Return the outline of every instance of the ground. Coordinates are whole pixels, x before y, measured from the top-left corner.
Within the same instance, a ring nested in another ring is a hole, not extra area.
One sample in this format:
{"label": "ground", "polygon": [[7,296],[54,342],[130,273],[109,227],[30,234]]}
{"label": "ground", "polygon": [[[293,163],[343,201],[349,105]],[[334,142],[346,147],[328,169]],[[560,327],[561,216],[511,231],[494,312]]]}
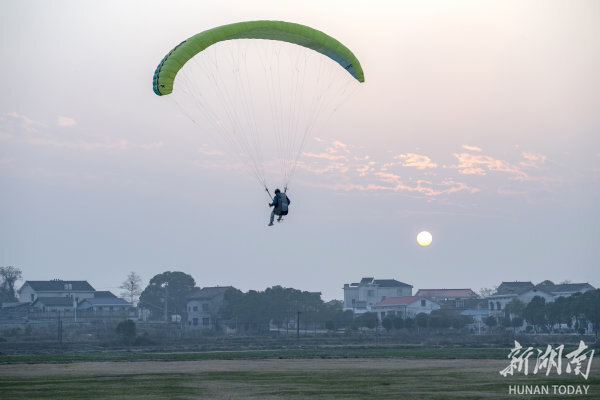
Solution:
{"label": "ground", "polygon": [[[369,358],[309,359],[252,359],[177,361],[120,361],[30,364],[0,364],[0,391],[2,399],[203,399],[459,399],[512,399],[533,397],[509,394],[509,385],[549,385],[552,391],[552,385],[590,385],[588,395],[575,395],[566,397],[596,399],[600,398],[600,363],[592,364],[592,370],[588,379],[564,373],[560,376],[553,372],[547,377],[541,374],[519,375],[504,377],[498,373],[508,365],[508,360],[455,359]],[[536,399],[549,398],[565,398],[565,395],[532,396]]]}

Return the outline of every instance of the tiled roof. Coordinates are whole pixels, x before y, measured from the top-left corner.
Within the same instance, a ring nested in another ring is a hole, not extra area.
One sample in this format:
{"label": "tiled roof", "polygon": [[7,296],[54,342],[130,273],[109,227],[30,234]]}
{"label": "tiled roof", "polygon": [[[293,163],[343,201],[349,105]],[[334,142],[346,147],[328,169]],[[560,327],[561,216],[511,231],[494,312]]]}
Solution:
{"label": "tiled roof", "polygon": [[89,305],[96,306],[127,306],[132,305],[124,299],[113,297],[115,298],[107,297],[102,298],[92,298],[84,299],[80,304],[88,303]]}
{"label": "tiled roof", "polygon": [[73,299],[66,297],[38,297],[32,305],[36,305],[39,303],[49,307],[53,306],[66,307],[73,307]]}
{"label": "tiled roof", "polygon": [[48,281],[26,281],[23,285],[20,290],[27,284],[37,292],[46,292],[65,291],[65,285],[71,285],[69,291],[88,291],[92,292],[96,290],[86,281],[73,281],[53,280]]}
{"label": "tiled roof", "polygon": [[529,281],[525,282],[514,281],[516,282],[503,282],[497,289],[496,294],[500,295],[503,294],[519,294],[525,292],[535,286]]}
{"label": "tiled roof", "polygon": [[113,292],[107,291],[95,291],[94,294],[94,298],[116,298],[117,296],[112,293]]}
{"label": "tiled roof", "polygon": [[403,287],[401,286],[407,287],[411,287],[412,289],[412,285],[407,284],[396,280],[394,279],[377,279],[373,280],[373,283],[378,285],[381,287]]}
{"label": "tiled roof", "polygon": [[475,298],[479,296],[475,292],[470,289],[419,289],[416,294],[417,296],[432,297],[471,297]]}
{"label": "tiled roof", "polygon": [[407,305],[415,302],[416,301],[420,300],[422,298],[419,296],[403,296],[401,297],[394,297],[388,298],[374,305],[377,306],[402,305]]}
{"label": "tiled roof", "polygon": [[547,289],[553,293],[563,293],[578,292],[587,289],[594,289],[594,287],[588,283],[572,283],[570,284],[565,284],[553,285],[555,286]]}

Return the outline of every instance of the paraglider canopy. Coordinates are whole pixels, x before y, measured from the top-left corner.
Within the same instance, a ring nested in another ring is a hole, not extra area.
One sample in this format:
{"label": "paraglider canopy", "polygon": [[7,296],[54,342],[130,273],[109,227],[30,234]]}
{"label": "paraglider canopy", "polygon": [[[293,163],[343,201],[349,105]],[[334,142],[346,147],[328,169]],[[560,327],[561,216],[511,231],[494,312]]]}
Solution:
{"label": "paraglider canopy", "polygon": [[165,56],[156,69],[153,80],[153,87],[156,95],[166,95],[172,93],[175,76],[184,64],[195,55],[212,45],[221,41],[237,39],[262,39],[283,41],[299,45],[316,51],[334,60],[360,82],[364,82],[364,73],[358,60],[348,48],[335,39],[322,32],[304,25],[280,21],[271,21],[266,20],[242,22],[226,25],[204,31],[182,42]]}

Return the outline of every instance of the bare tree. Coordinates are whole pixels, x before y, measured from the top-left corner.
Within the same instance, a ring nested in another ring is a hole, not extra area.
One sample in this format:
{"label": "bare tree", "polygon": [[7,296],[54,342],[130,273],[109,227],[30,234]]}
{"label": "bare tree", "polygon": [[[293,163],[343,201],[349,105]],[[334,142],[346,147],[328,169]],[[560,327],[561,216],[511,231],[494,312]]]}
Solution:
{"label": "bare tree", "polygon": [[481,298],[486,298],[492,295],[496,292],[497,288],[497,286],[494,286],[490,288],[482,288],[479,290],[479,294]]}
{"label": "bare tree", "polygon": [[22,272],[19,268],[12,266],[7,266],[3,267],[0,267],[1,291],[2,291],[0,300],[12,301],[16,301],[16,294],[14,288],[16,281],[22,279]]}
{"label": "bare tree", "polygon": [[122,289],[121,296],[125,298],[134,305],[138,302],[140,294],[142,293],[142,280],[139,275],[132,271],[127,277],[127,279],[123,282],[119,288]]}

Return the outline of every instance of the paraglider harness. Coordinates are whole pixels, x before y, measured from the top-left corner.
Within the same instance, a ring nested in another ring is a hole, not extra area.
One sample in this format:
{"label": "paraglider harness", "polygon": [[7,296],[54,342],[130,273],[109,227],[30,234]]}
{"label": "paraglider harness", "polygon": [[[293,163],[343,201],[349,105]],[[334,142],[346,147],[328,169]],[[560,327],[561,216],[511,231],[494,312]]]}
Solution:
{"label": "paraglider harness", "polygon": [[[275,204],[274,213],[275,215],[280,216],[280,220],[282,216],[288,215],[288,206],[289,202],[286,195],[287,187],[285,187],[283,192],[279,192],[276,196],[278,200],[276,206]],[[269,188],[265,188],[270,197],[271,197],[272,201],[274,201],[274,199],[271,195],[268,189]]]}

